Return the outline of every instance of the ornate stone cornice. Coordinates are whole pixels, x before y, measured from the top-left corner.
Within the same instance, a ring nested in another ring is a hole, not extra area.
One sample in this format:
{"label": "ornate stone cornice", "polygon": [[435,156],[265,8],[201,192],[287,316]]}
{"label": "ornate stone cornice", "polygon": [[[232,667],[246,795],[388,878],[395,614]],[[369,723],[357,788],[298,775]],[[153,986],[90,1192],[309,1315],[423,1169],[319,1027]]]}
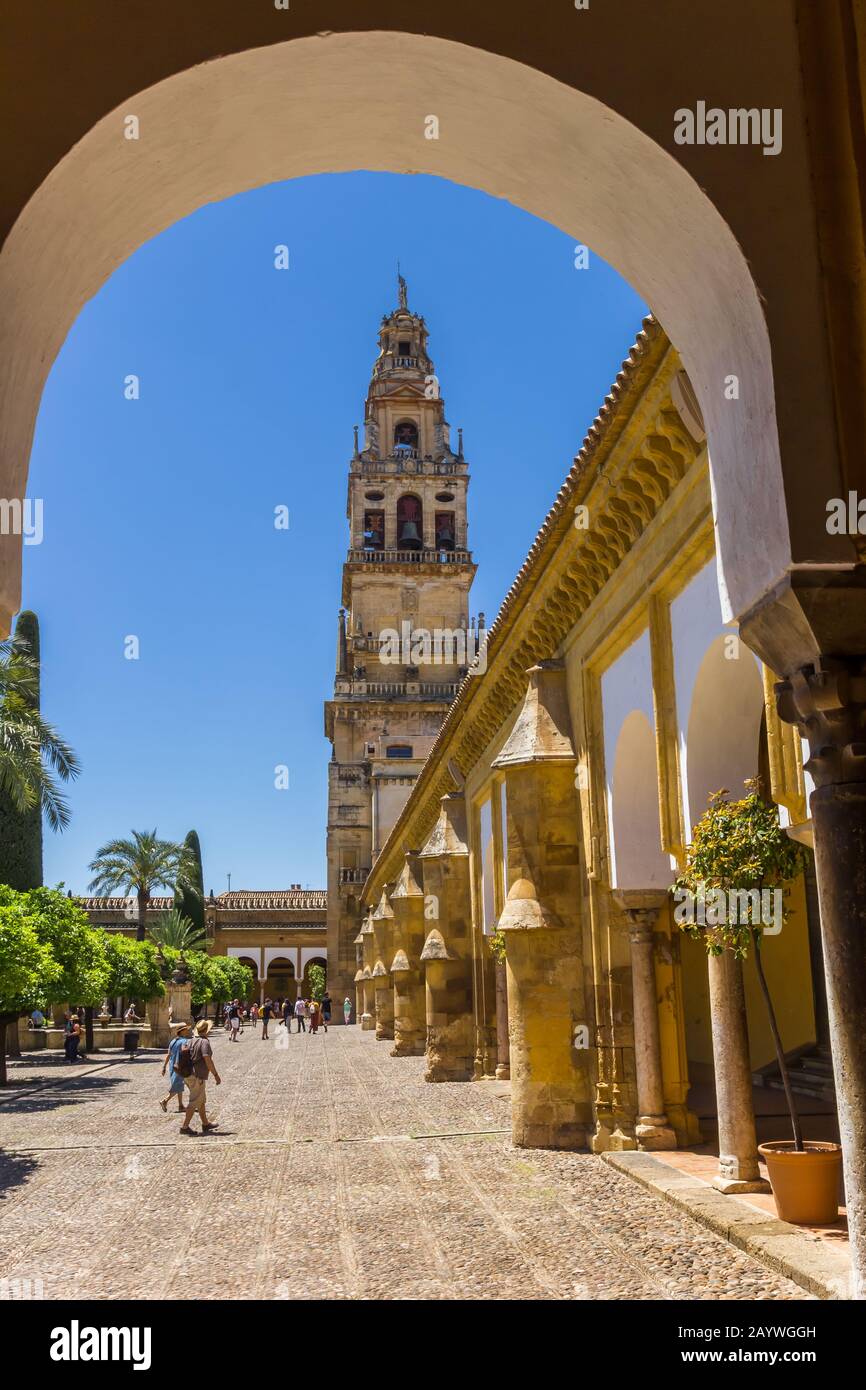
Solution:
{"label": "ornate stone cornice", "polygon": [[682,364],[657,322],[649,317],[622,368],[488,634],[486,671],[466,676],[447,715],[406,806],[391,833],[365,886],[364,901],[376,901],[384,883],[400,872],[403,844],[424,844],[438,816],[440,799],[454,787],[449,761],[465,776],[526,694],[526,669],[555,657],[565,636],[591,605],[701,453],[703,447],[691,437],[671,399],[671,384]]}

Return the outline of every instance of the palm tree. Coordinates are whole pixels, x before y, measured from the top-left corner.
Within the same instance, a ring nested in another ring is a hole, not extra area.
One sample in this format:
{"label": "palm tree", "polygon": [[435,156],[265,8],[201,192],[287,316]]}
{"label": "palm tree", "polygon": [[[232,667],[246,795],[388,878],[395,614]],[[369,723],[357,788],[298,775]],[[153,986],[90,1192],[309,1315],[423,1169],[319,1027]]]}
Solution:
{"label": "palm tree", "polygon": [[38,708],[39,690],[39,664],[30,653],[29,643],[13,638],[0,642],[0,792],[4,792],[15,809],[22,813],[37,806],[43,811],[52,829],[58,831],[66,828],[70,817],[69,807],[60,790],[58,779],[65,782],[77,777],[80,767],[74,752],[54,728],[42,719]]}
{"label": "palm tree", "polygon": [[161,914],[158,922],[149,929],[150,938],[162,947],[170,947],[182,951],[200,949],[205,940],[205,930],[175,908]]}
{"label": "palm tree", "polygon": [[138,922],[136,939],[144,942],[146,933],[146,915],[153,891],[158,885],[174,889],[178,878],[188,874],[187,851],[182,844],[159,839],[155,828],[152,832],[132,831],[132,839],[119,839],[110,841],[97,851],[96,857],[89,867],[94,876],[89,886],[92,893],[110,894],[120,889],[136,894],[138,901]]}

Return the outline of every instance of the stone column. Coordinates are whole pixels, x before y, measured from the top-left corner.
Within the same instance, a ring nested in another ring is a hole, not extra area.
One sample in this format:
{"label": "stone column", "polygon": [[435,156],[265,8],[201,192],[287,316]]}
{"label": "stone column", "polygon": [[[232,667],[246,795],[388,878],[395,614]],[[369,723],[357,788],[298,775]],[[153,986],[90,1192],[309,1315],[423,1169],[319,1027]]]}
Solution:
{"label": "stone column", "polygon": [[390,965],[393,955],[393,912],[389,904],[386,892],[383,890],[380,901],[371,918],[374,938],[375,958],[372,973],[372,981],[374,990],[375,1028],[377,1040],[394,1040],[394,999]]}
{"label": "stone column", "polygon": [[170,979],[166,986],[169,1009],[172,1023],[184,1022],[192,1023],[191,984],[188,980],[179,982]]}
{"label": "stone column", "polygon": [[407,853],[403,869],[390,896],[393,915],[392,926],[394,952],[390,968],[394,991],[394,1046],[391,1050],[391,1056],[422,1055],[426,1046],[426,999],[423,969],[420,959],[424,941],[425,915],[424,893],[416,875],[417,856]]}
{"label": "stone column", "polygon": [[495,968],[497,1058],[495,1073],[496,1080],[510,1080],[509,1033],[507,990],[507,977],[505,963],[497,961]]}
{"label": "stone column", "polygon": [[375,991],[372,977],[373,967],[375,963],[373,956],[374,946],[374,935],[369,912],[361,928],[360,935],[363,954],[360,977],[362,1011],[359,1018],[361,1029],[367,1031],[375,1029]]}
{"label": "stone column", "polygon": [[626,890],[614,892],[614,898],[623,909],[627,921],[631,956],[634,1042],[638,1110],[635,1126],[635,1137],[641,1150],[677,1149],[677,1140],[665,1111],[661,1058],[658,1006],[654,958],[654,927],[667,895],[664,890]]}
{"label": "stone column", "polygon": [[742,964],[726,949],[722,954],[708,957],[709,988],[715,1087],[718,1124],[719,1168],[712,1185],[724,1193],[770,1191],[769,1184],[760,1178],[753,1101],[753,1086],[749,1050]]}
{"label": "stone column", "polygon": [[852,1263],[851,1296],[866,1301],[866,659],[862,655],[843,658],[821,658],[776,687],[779,715],[794,724],[809,741],[811,756],[806,766],[816,785],[810,799],[818,889],[830,1035],[843,1162]]}
{"label": "stone column", "polygon": [[475,1053],[472,975],[472,924],[468,842],[465,801],[462,793],[454,792],[443,797],[438,821],[418,858],[423,866],[425,896],[433,923],[420,956],[425,969],[427,1081],[466,1080],[473,1078]]}
{"label": "stone column", "polygon": [[584,1039],[590,1029],[585,994],[580,915],[579,813],[574,781],[575,758],[571,738],[564,666],[551,660],[530,668],[525,702],[510,735],[493,766],[505,771],[509,892],[498,926],[505,936],[510,1045],[513,1141],[517,1146],[574,1149],[585,1147],[592,1122],[589,1052]]}

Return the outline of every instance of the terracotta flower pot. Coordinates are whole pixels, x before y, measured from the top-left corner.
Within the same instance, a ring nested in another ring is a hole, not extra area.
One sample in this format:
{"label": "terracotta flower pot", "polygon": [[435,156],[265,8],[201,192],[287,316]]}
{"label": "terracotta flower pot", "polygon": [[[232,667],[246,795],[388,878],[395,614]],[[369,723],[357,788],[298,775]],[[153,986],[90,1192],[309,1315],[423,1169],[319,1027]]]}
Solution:
{"label": "terracotta flower pot", "polygon": [[766,1163],[778,1214],[781,1219],[793,1224],[814,1225],[830,1225],[838,1220],[839,1188],[842,1165],[841,1146],[833,1142],[804,1141],[804,1151],[794,1150],[793,1141],[770,1141],[759,1146],[759,1152]]}

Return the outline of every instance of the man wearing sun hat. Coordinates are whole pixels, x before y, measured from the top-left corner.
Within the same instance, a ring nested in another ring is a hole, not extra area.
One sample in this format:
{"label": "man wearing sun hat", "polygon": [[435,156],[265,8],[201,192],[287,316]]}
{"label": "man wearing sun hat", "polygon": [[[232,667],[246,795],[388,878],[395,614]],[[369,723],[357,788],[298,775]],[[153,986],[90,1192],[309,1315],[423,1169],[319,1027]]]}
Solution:
{"label": "man wearing sun hat", "polygon": [[203,1135],[216,1129],[216,1124],[208,1121],[205,1108],[206,1100],[206,1081],[209,1073],[213,1075],[217,1085],[221,1084],[221,1079],[213,1061],[212,1046],[208,1037],[213,1024],[207,1020],[200,1020],[195,1026],[195,1035],[189,1049],[193,1070],[191,1075],[185,1079],[189,1090],[189,1099],[180,1133],[190,1135],[197,1133],[189,1125],[194,1113],[199,1112]]}
{"label": "man wearing sun hat", "polygon": [[177,1022],[172,1025],[172,1037],[163,1061],[162,1076],[169,1070],[169,1092],[159,1103],[165,1113],[170,1099],[176,1098],[178,1111],[184,1114],[183,1091],[186,1080],[178,1069],[180,1053],[184,1043],[191,1038],[191,1025],[185,1022]]}

